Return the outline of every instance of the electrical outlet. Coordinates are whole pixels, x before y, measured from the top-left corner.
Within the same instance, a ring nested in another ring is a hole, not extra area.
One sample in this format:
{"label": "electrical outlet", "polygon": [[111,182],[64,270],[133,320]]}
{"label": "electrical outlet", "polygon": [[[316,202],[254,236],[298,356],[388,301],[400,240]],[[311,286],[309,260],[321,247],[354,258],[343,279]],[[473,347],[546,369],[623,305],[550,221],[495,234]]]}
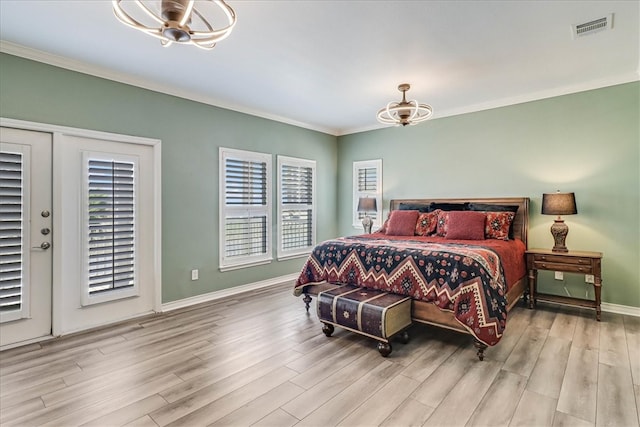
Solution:
{"label": "electrical outlet", "polygon": [[191,280],[194,281],[199,279],[199,273],[198,269],[194,269],[192,270],[191,271]]}
{"label": "electrical outlet", "polygon": [[585,274],[585,282],[588,283],[593,284],[595,282],[595,278],[594,275],[587,274],[586,276]]}
{"label": "electrical outlet", "polygon": [[563,280],[563,272],[556,271],[554,276],[555,280],[561,280],[559,281]]}

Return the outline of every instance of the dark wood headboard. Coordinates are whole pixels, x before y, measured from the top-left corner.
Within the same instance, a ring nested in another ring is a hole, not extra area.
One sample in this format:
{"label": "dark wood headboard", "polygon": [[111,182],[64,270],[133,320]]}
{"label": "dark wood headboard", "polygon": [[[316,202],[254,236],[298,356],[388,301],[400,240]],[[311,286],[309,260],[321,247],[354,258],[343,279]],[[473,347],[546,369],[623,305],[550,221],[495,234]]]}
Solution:
{"label": "dark wood headboard", "polygon": [[501,205],[518,205],[518,210],[513,222],[514,237],[521,239],[527,245],[528,224],[529,216],[529,198],[515,197],[504,197],[502,198],[440,198],[418,199],[394,199],[390,201],[390,210],[395,210],[399,208],[400,203],[406,203],[427,204],[432,202],[443,203],[462,203],[466,202],[483,203]]}

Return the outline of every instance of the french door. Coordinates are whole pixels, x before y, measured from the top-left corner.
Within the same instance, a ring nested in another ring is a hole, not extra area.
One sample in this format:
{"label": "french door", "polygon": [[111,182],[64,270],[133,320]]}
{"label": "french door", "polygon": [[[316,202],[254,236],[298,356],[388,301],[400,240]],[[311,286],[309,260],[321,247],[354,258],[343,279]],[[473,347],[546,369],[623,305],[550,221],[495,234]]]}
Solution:
{"label": "french door", "polygon": [[101,326],[157,311],[161,307],[160,144],[158,140],[0,118],[0,349]]}
{"label": "french door", "polygon": [[160,242],[156,231],[159,227],[159,213],[156,209],[160,195],[159,179],[156,175],[156,162],[153,145],[128,142],[126,137],[101,134],[60,132],[54,134],[54,174],[57,187],[53,205],[64,214],[56,216],[57,244],[55,256],[53,329],[54,335],[76,332],[154,312],[159,298],[159,275],[155,268],[159,266]]}
{"label": "french door", "polygon": [[47,133],[0,127],[0,347],[26,342],[51,335],[52,327],[52,135]]}

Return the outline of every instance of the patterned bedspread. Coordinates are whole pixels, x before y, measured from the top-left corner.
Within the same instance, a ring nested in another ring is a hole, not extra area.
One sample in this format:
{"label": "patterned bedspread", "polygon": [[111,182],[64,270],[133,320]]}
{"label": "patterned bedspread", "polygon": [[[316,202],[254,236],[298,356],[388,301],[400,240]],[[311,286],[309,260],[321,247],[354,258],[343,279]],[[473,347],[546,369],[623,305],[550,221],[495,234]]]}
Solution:
{"label": "patterned bedspread", "polygon": [[326,241],[316,246],[304,265],[295,285],[294,294],[298,296],[304,293],[305,285],[323,282],[347,284],[388,291],[409,296],[415,299],[432,302],[442,309],[452,311],[459,322],[480,341],[488,345],[496,345],[503,333],[507,319],[506,288],[502,266],[498,255],[492,249],[476,245],[443,243],[428,243],[411,240],[372,239],[368,237],[354,236]]}

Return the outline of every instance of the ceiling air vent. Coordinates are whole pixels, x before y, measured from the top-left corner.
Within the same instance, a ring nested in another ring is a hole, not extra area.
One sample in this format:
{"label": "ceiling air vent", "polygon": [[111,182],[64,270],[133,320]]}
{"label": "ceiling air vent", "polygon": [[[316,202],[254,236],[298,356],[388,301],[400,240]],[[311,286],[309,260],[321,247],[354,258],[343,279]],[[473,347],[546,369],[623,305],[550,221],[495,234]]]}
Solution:
{"label": "ceiling air vent", "polygon": [[607,16],[581,24],[572,25],[572,34],[574,39],[580,37],[596,33],[597,32],[605,30],[609,30],[612,28],[613,20],[613,14],[606,15]]}

